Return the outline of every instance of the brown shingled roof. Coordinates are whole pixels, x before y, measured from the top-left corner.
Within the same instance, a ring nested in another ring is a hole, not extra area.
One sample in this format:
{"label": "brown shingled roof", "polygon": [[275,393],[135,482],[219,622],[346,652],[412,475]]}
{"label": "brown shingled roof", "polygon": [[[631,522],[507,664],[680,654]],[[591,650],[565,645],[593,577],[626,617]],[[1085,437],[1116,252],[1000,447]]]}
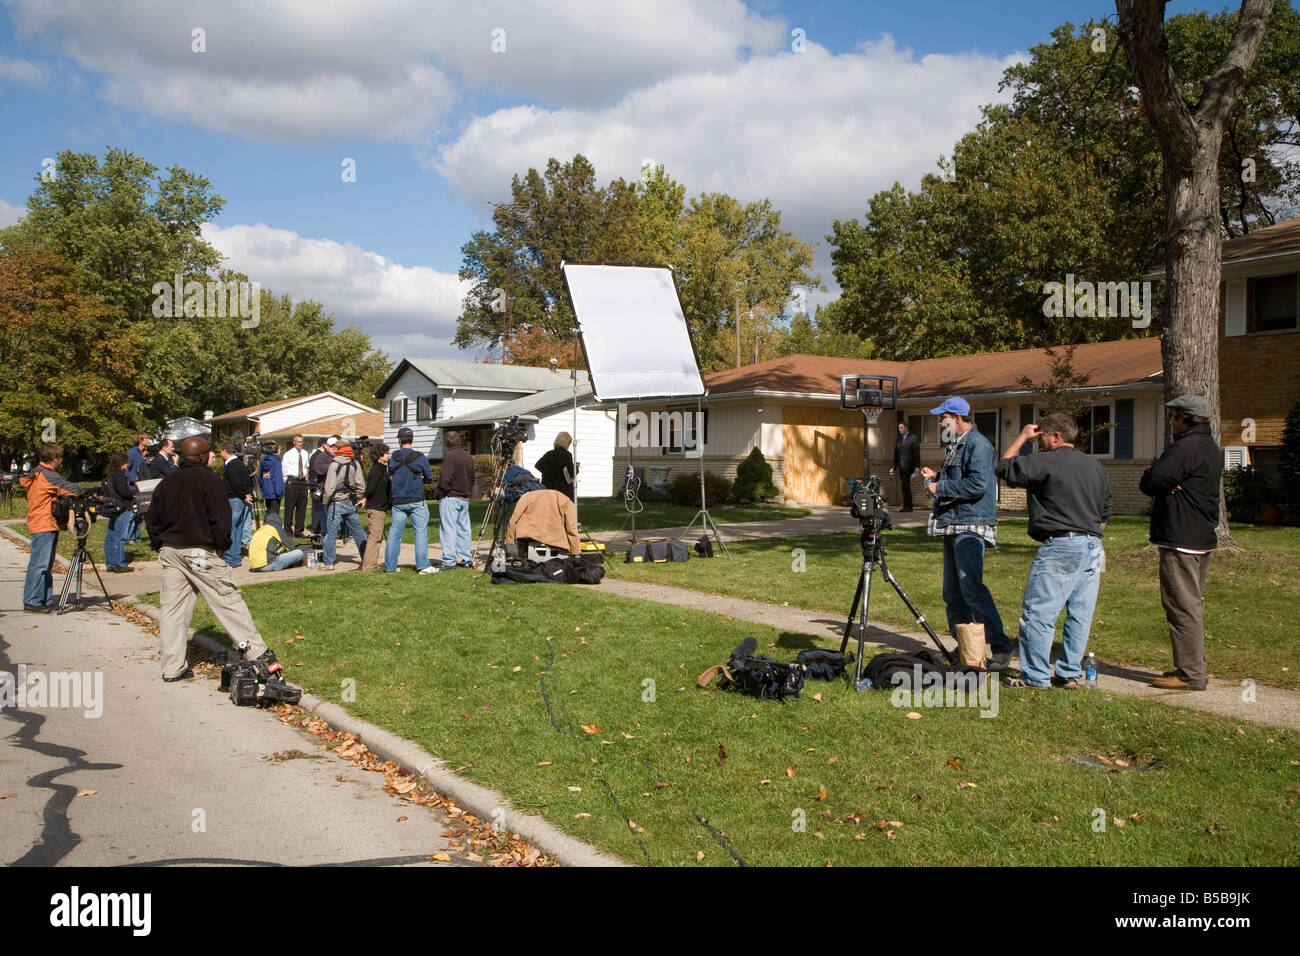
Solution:
{"label": "brown shingled roof", "polygon": [[1300,251],[1300,218],[1294,218],[1224,242],[1222,249],[1222,261],[1226,263],[1271,254]]}
{"label": "brown shingled roof", "polygon": [[[1046,381],[1050,373],[1050,360],[1044,348],[899,362],[856,359],[799,354],[716,373],[707,377],[708,388],[713,395],[754,390],[839,395],[842,374],[877,374],[898,376],[900,397],[904,400],[936,396],[986,394],[1021,391],[1018,379],[1024,375],[1036,382]],[[1114,387],[1159,381],[1162,364],[1159,338],[1146,338],[1079,344],[1074,352],[1075,371],[1089,375],[1091,387]]]}

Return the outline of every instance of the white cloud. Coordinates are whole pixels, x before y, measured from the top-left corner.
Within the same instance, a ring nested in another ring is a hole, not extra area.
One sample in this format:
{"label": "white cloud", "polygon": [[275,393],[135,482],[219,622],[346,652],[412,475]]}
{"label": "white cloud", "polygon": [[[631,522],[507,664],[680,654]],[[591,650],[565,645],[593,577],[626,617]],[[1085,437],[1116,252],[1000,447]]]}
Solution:
{"label": "white cloud", "polygon": [[[486,89],[552,103],[608,104],[633,88],[680,71],[730,66],[748,49],[774,50],[784,40],[784,27],[750,12],[740,0],[660,0],[655,4],[610,4],[605,0],[557,0],[544,4],[512,0],[471,3],[455,0],[230,0],[217,5],[203,0],[113,0],[9,0],[13,18],[24,38],[48,40],[86,70],[102,75],[107,99],[163,117],[258,138],[313,143],[332,136],[362,135],[379,139],[415,140],[430,134],[455,100],[453,74],[473,91]],[[503,30],[504,52],[493,52],[494,30]],[[205,52],[195,52],[194,30],[201,30]]]}
{"label": "white cloud", "polygon": [[23,59],[18,59],[0,56],[0,80],[6,80],[34,87],[44,86],[48,80],[48,67]]}
{"label": "white cloud", "polygon": [[243,272],[276,295],[288,293],[294,300],[314,299],[335,316],[336,326],[355,325],[395,361],[403,357],[465,357],[451,343],[463,299],[469,286],[456,276],[426,267],[404,266],[350,243],[303,237],[294,232],[261,224],[224,227],[205,225],[203,234],[226,258],[223,266]]}
{"label": "white cloud", "polygon": [[784,223],[808,240],[821,240],[833,219],[861,216],[869,196],[897,181],[913,186],[980,118],[979,107],[998,98],[997,84],[1004,69],[1018,58],[976,54],[915,56],[886,37],[851,54],[835,56],[810,42],[806,53],[758,57],[729,70],[678,76],[629,95],[615,105],[600,109],[512,107],[475,119],[458,139],[439,150],[431,163],[471,205],[502,199],[511,177],[552,157],[567,160],[580,151],[594,163],[600,180],[638,177],[643,158],[656,160],[693,195],[707,191],[725,192],[747,201],[768,196],[783,213]]}
{"label": "white cloud", "polygon": [[2,198],[0,198],[0,229],[15,224],[26,214],[26,210],[25,206],[18,206],[10,204]]}

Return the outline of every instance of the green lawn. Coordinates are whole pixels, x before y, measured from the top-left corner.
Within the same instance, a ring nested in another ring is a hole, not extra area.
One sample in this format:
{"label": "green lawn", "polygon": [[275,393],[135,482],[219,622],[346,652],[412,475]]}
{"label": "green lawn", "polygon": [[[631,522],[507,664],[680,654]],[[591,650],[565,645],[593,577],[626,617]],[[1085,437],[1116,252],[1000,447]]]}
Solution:
{"label": "green lawn", "polygon": [[[446,572],[432,577],[347,575],[260,584],[242,589],[255,619],[294,682],[428,748],[466,776],[504,791],[517,808],[541,812],[559,827],[636,863],[730,865],[734,854],[752,865],[826,864],[1295,865],[1300,846],[1295,800],[1300,790],[1300,735],[1095,691],[1000,691],[997,716],[984,720],[976,709],[894,706],[886,692],[855,693],[843,682],[809,684],[802,699],[780,704],[695,686],[695,677],[749,633],[766,653],[788,660],[812,639],[699,612],[617,598],[578,586],[492,586],[481,572]],[[809,555],[809,570],[799,582],[836,567],[831,547]],[[716,577],[725,561],[686,567]],[[201,602],[195,624],[212,625]],[[1129,765],[1102,766],[1098,756]]]}
{"label": "green lawn", "polygon": [[[1300,688],[1300,656],[1295,649],[1296,608],[1300,603],[1300,529],[1242,525],[1233,529],[1237,541],[1248,549],[1239,553],[1219,552],[1213,557],[1204,605],[1207,659],[1212,676],[1230,679],[1252,678],[1267,685]],[[845,533],[728,544],[735,559],[652,565],[611,564],[610,573],[616,578],[660,583],[846,615],[863,561],[857,535]],[[1102,662],[1140,666],[1160,672],[1171,665],[1169,641],[1159,594],[1157,550],[1147,546],[1147,518],[1119,516],[1109,524],[1105,538],[1107,560],[1089,646]],[[893,573],[936,630],[945,631],[941,546],[920,527],[889,531],[887,560]],[[986,553],[985,578],[1009,632],[1014,638],[1027,571],[1038,546],[1025,533],[1024,519],[1000,522],[998,547]],[[884,579],[876,576],[872,586],[871,621],[920,631],[908,610]],[[798,570],[801,549],[804,571]]]}

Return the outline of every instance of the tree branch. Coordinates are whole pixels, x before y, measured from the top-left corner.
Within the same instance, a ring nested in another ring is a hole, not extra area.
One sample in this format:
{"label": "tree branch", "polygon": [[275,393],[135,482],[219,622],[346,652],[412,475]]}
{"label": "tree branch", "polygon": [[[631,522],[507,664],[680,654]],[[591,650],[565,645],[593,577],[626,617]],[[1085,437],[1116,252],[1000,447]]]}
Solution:
{"label": "tree branch", "polygon": [[1202,97],[1195,114],[1197,122],[1215,128],[1226,120],[1233,110],[1245,84],[1247,70],[1255,57],[1264,35],[1267,24],[1273,9],[1275,0],[1243,0],[1239,14],[1237,27],[1227,53],[1220,67],[1204,81]]}
{"label": "tree branch", "polygon": [[1118,19],[1117,29],[1150,122],[1155,130],[1168,162],[1181,172],[1190,170],[1196,151],[1198,136],[1194,119],[1184,100],[1182,90],[1169,62],[1164,26],[1164,0],[1116,0]]}

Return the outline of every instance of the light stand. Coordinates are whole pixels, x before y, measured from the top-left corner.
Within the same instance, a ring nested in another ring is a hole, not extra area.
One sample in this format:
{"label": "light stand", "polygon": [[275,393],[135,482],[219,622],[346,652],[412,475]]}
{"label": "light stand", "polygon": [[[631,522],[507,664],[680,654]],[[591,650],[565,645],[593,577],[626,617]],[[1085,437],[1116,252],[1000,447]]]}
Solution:
{"label": "light stand", "polygon": [[708,512],[705,490],[705,475],[703,451],[703,436],[701,403],[697,399],[697,413],[695,421],[695,437],[697,446],[700,450],[700,478],[701,508],[691,520],[681,536],[684,540],[688,536],[697,519],[701,521],[701,528],[706,537],[711,530],[725,555],[731,560],[731,556],[716,526]]}

